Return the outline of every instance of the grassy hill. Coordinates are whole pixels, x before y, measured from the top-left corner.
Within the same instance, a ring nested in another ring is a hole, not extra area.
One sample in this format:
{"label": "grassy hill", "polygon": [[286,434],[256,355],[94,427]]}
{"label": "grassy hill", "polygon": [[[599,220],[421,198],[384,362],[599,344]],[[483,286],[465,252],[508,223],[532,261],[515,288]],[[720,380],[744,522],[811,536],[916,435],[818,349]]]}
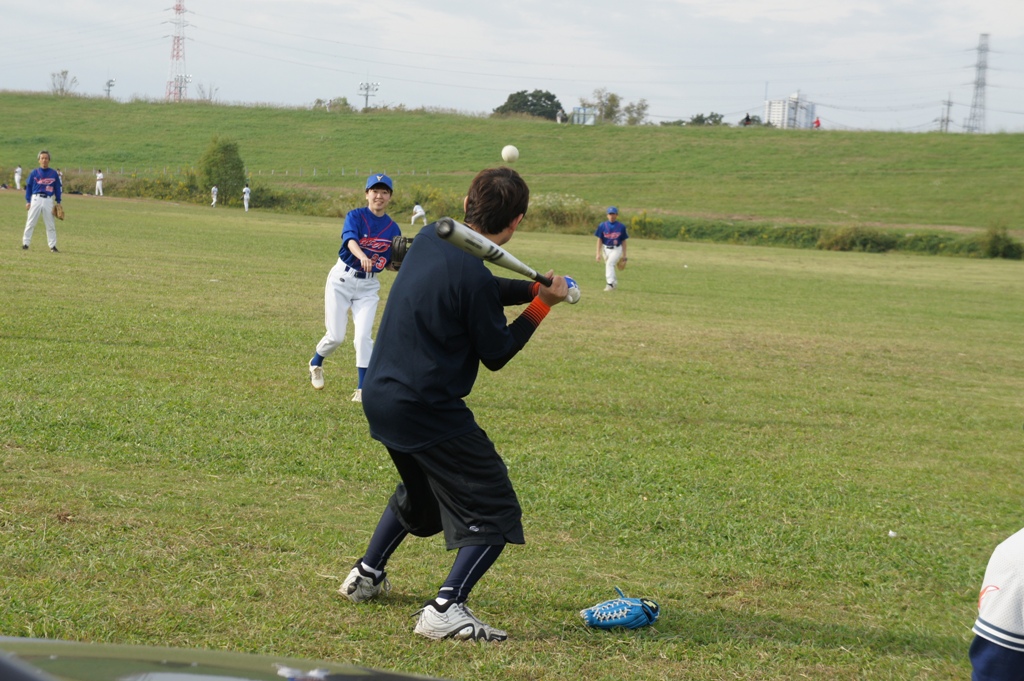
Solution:
{"label": "grassy hill", "polygon": [[425,111],[341,114],[299,109],[143,102],[122,103],[98,98],[56,98],[49,95],[1,92],[0,113],[6,129],[0,144],[0,169],[8,182],[14,164],[32,168],[39,148],[48,147],[58,168],[86,173],[99,166],[109,175],[173,172],[193,166],[214,134],[236,139],[254,182],[265,186],[357,191],[367,172],[382,170],[397,178],[397,198],[412,185],[462,193],[476,170],[500,163],[500,147],[514,142],[522,153],[516,168],[528,179],[535,194],[568,194],[582,199],[597,210],[616,203],[626,217],[639,212],[706,219],[760,220],[778,224],[864,225],[977,229],[1008,228],[1019,237],[1024,233],[1024,206],[1017,198],[1024,182],[1024,134],[970,135],[723,128],[572,126],[528,119],[494,119]]}

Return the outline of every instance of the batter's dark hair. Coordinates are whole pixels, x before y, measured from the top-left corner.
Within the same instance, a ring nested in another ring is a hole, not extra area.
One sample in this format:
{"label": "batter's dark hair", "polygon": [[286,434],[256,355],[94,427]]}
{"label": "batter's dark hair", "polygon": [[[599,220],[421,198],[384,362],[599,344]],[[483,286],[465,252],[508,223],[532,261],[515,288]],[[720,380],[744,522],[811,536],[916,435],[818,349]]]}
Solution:
{"label": "batter's dark hair", "polygon": [[521,176],[509,167],[500,167],[480,171],[473,180],[467,196],[465,222],[486,234],[497,234],[508,228],[514,219],[521,214],[526,214],[529,202],[529,188]]}

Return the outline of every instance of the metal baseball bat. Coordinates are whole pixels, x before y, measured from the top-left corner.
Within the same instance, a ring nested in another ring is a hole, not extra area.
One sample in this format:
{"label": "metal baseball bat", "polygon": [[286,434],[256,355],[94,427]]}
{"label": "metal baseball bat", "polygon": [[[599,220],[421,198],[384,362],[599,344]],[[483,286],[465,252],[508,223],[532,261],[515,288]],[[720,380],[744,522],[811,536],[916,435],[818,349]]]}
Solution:
{"label": "metal baseball bat", "polygon": [[450,218],[446,217],[438,220],[435,230],[438,236],[461,249],[472,255],[507,269],[524,275],[548,287],[552,286],[552,280],[523,263],[500,246],[487,239],[482,235],[465,225]]}

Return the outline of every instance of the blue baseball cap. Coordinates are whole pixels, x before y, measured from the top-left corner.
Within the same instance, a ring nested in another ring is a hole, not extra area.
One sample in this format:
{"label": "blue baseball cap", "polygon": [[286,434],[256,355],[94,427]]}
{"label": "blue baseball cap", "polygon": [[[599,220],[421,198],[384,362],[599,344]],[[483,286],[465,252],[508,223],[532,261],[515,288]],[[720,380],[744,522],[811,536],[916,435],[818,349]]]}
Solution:
{"label": "blue baseball cap", "polygon": [[610,206],[607,210],[608,215],[609,214],[618,214],[618,208],[614,206]]}
{"label": "blue baseball cap", "polygon": [[367,179],[365,190],[368,190],[377,185],[383,185],[387,187],[389,191],[393,191],[393,184],[391,178],[383,174],[372,174]]}

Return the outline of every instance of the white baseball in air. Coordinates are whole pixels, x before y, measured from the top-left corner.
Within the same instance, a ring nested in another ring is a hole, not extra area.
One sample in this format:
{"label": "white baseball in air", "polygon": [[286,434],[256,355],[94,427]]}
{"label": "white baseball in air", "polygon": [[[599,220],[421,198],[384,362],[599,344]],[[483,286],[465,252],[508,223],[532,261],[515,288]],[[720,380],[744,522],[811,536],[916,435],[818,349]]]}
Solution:
{"label": "white baseball in air", "polygon": [[509,163],[515,162],[519,157],[519,150],[513,145],[506,145],[502,150],[501,155],[503,160]]}

